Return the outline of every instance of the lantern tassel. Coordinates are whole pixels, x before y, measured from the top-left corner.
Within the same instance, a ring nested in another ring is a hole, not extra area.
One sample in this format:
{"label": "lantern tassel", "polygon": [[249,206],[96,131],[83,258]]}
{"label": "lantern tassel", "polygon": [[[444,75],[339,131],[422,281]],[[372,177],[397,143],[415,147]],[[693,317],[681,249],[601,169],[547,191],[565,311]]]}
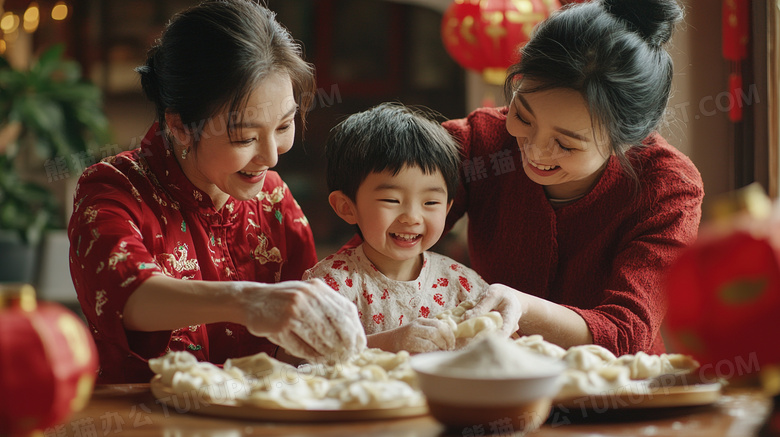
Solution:
{"label": "lantern tassel", "polygon": [[742,107],[743,103],[742,99],[743,93],[743,86],[741,73],[736,68],[729,76],[729,90],[730,98],[729,117],[730,121],[734,123],[741,122],[743,117],[743,109]]}

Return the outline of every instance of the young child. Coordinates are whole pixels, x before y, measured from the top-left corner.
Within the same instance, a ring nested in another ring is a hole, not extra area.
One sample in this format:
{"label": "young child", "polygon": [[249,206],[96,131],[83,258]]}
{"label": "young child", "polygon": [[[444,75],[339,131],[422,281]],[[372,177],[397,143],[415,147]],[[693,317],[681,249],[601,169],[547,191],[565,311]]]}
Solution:
{"label": "young child", "polygon": [[327,144],[329,202],[336,214],[348,223],[355,225],[364,242],[355,248],[345,248],[321,261],[304,274],[304,279],[320,278],[355,304],[368,338],[368,346],[394,352],[405,349],[411,353],[453,349],[455,345],[454,333],[446,323],[431,317],[466,300],[476,301],[488,286],[476,272],[445,256],[426,251],[440,239],[458,182],[460,158],[458,145],[444,128],[425,112],[397,104],[386,103],[349,117],[334,128]]}

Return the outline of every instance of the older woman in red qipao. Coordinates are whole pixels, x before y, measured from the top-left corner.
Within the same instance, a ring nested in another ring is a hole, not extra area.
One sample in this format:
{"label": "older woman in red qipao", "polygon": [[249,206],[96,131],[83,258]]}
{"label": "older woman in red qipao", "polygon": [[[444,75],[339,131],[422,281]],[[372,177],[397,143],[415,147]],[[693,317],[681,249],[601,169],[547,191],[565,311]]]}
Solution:
{"label": "older woman in red qipao", "polygon": [[207,1],[173,17],[158,44],[150,50],[146,64],[138,69],[145,94],[156,105],[157,119],[138,149],[122,153],[88,168],[79,180],[69,227],[71,272],[81,305],[97,344],[100,358],[99,382],[147,382],[152,375],[146,361],[170,351],[187,351],[201,360],[220,364],[229,358],[264,352],[275,355],[279,346],[297,357],[310,358],[332,353],[355,353],[367,342],[353,304],[319,281],[297,281],[316,261],[313,238],[306,218],[284,182],[271,168],[293,145],[296,115],[300,112],[302,122],[315,86],[312,67],[301,59],[300,49],[270,11],[250,0]]}

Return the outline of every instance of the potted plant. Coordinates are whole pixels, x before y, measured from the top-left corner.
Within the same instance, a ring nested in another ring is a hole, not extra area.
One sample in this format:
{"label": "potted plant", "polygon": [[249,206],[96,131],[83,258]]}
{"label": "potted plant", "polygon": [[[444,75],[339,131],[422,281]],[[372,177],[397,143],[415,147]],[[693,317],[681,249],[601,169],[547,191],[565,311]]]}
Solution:
{"label": "potted plant", "polygon": [[36,266],[36,255],[47,229],[63,229],[66,221],[63,195],[58,196],[57,192],[70,176],[77,177],[83,169],[83,162],[94,162],[98,148],[107,144],[110,138],[108,122],[102,107],[102,93],[98,87],[84,79],[78,62],[63,58],[64,45],[55,45],[43,52],[29,69],[16,69],[0,56],[0,282],[35,282]]}

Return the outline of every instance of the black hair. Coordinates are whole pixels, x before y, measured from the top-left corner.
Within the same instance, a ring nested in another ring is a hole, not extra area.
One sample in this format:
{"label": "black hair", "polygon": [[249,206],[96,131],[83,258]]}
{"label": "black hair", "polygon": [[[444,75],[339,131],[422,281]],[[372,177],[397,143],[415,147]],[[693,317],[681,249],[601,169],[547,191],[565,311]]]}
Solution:
{"label": "black hair", "polygon": [[333,128],[326,144],[327,172],[327,183],[330,191],[341,191],[354,202],[359,186],[369,174],[388,171],[395,175],[406,167],[419,167],[426,175],[440,171],[448,189],[448,200],[453,199],[458,185],[460,166],[460,152],[458,144],[445,128],[436,120],[437,114],[428,109],[411,107],[395,103],[383,103],[368,110],[351,115]]}
{"label": "black hair", "polygon": [[148,52],[146,64],[137,68],[145,95],[156,106],[156,117],[162,131],[165,127],[165,112],[170,111],[179,114],[184,125],[199,134],[205,120],[226,109],[232,114],[239,114],[256,85],[270,74],[281,73],[288,75],[291,79],[295,101],[299,106],[302,127],[305,128],[305,113],[311,107],[316,88],[313,66],[303,60],[301,47],[275,18],[275,14],[262,5],[252,0],[207,0],[172,17],[161,37]]}
{"label": "black hair", "polygon": [[683,18],[682,10],[675,0],[595,0],[586,3],[566,5],[537,26],[530,41],[522,48],[520,62],[510,67],[504,87],[507,100],[511,100],[525,77],[540,85],[532,88],[523,88],[523,93],[555,88],[568,88],[581,93],[588,105],[592,120],[606,129],[611,149],[628,175],[636,182],[638,177],[626,154],[632,146],[639,146],[646,137],[656,130],[664,115],[670,94],[673,74],[672,59],[663,46],[671,39],[675,24]]}

